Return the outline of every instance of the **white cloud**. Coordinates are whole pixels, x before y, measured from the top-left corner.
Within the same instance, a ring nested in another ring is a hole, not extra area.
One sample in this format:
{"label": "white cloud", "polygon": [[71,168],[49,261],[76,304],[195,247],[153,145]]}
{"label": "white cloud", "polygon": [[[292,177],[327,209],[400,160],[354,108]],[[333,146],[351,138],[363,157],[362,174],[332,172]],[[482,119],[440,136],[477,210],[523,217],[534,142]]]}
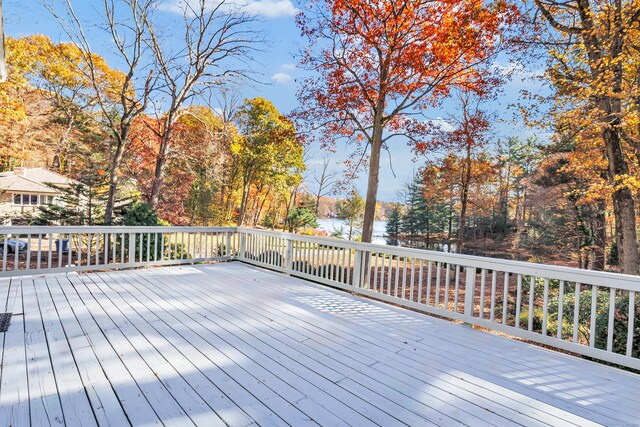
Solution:
{"label": "white cloud", "polygon": [[282,85],[290,82],[294,79],[288,74],[284,73],[276,73],[271,76],[271,80],[277,84]]}
{"label": "white cloud", "polygon": [[456,128],[444,119],[439,117],[440,118],[430,120],[431,123],[446,132],[450,132],[454,130]]}
{"label": "white cloud", "polygon": [[494,69],[503,76],[510,77],[514,79],[523,80],[536,79],[544,76],[546,70],[542,69],[532,69],[528,68],[520,62],[516,61],[510,61],[506,64],[503,64],[496,62],[493,65]]}
{"label": "white cloud", "polygon": [[238,4],[239,7],[245,8],[248,12],[269,17],[273,17],[294,16],[297,11],[290,0],[256,0],[252,1],[248,0],[233,0],[233,2]]}
{"label": "white cloud", "polygon": [[[221,9],[226,13],[240,11],[271,18],[293,16],[298,12],[290,0],[226,0]],[[184,1],[191,2],[195,0],[169,0],[162,4],[162,9],[171,12],[183,14],[184,6]],[[221,2],[220,0],[208,0],[207,2],[210,7],[218,6]]]}

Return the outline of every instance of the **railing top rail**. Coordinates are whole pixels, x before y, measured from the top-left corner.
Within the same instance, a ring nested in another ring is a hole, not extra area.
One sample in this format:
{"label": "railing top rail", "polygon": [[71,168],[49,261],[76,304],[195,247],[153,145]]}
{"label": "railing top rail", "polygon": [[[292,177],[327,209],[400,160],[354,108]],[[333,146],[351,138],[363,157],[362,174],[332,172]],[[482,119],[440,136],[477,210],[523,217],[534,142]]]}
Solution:
{"label": "railing top rail", "polygon": [[195,226],[0,226],[0,234],[36,234],[59,233],[103,233],[118,232],[122,233],[137,232],[167,232],[171,231],[214,232],[235,232],[237,227],[217,227]]}

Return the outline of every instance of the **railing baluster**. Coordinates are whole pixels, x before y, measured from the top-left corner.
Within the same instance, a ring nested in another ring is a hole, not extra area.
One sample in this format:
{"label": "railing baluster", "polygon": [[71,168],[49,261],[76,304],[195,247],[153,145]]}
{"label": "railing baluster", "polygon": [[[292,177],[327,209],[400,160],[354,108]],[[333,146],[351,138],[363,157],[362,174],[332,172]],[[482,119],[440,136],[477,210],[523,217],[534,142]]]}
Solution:
{"label": "railing baluster", "polygon": [[407,257],[404,257],[403,273],[402,290],[402,299],[406,299],[406,294],[407,274]]}
{"label": "railing baluster", "polygon": [[509,271],[504,273],[503,285],[502,320],[502,324],[506,326],[508,318],[508,313],[507,308],[508,310],[509,287],[509,279],[510,275]]}
{"label": "railing baluster", "polygon": [[495,308],[496,296],[497,278],[497,274],[496,270],[492,270],[491,292],[490,305],[490,321],[494,322],[495,318]]}
{"label": "railing baluster", "polygon": [[[387,273],[387,295],[391,295],[392,279],[392,255],[388,254],[388,261]],[[385,261],[387,258],[385,253],[385,255]]]}
{"label": "railing baluster", "polygon": [[[126,263],[125,258],[124,249],[126,246],[125,242],[126,238],[126,237],[125,233],[120,233],[120,264],[124,264]],[[118,233],[113,233],[112,236],[114,246],[118,246]],[[115,264],[119,261],[118,260],[117,258],[113,260],[114,265]]]}
{"label": "railing baluster", "polygon": [[529,296],[528,311],[528,331],[532,332],[533,328],[533,315],[534,311],[535,283],[535,276],[532,275],[530,278]]}
{"label": "railing baluster", "polygon": [[377,251],[375,255],[374,265],[373,284],[373,290],[379,292],[378,287],[378,268],[379,254]]}
{"label": "railing baluster", "polygon": [[13,270],[18,272],[19,268],[19,252],[20,254],[19,245],[19,235],[15,235],[17,236],[14,236],[14,266]]}
{"label": "railing baluster", "polygon": [[581,287],[580,283],[576,282],[575,285],[575,296],[573,326],[573,342],[576,343],[578,342],[579,314],[580,298],[580,287]]}
{"label": "railing baluster", "polygon": [[518,274],[517,277],[516,303],[515,322],[515,327],[518,328],[520,327],[520,315],[521,311],[522,293],[522,275]]}
{"label": "railing baluster", "polygon": [[398,298],[398,292],[400,273],[400,257],[396,257],[396,261],[394,270],[395,270],[394,292],[394,296]]}
{"label": "railing baluster", "polygon": [[418,303],[422,303],[423,280],[423,276],[424,260],[421,259],[419,262],[419,268],[418,289]]}
{"label": "railing baluster", "polygon": [[52,247],[53,237],[53,233],[49,233],[47,236],[48,240],[48,247],[47,264],[47,268],[50,269],[52,268]]}
{"label": "railing baluster", "polygon": [[630,290],[628,296],[629,300],[628,305],[628,320],[627,335],[626,354],[627,358],[632,356],[633,348],[634,329],[635,317],[635,292]]}
{"label": "railing baluster", "polygon": [[481,270],[481,282],[479,300],[479,318],[482,319],[484,318],[485,306],[485,292],[486,274],[487,270],[483,267]]}
{"label": "railing baluster", "polygon": [[474,316],[474,295],[475,291],[476,271],[476,267],[466,267],[465,300],[464,313],[467,318],[470,318]]}
{"label": "railing baluster", "polygon": [[93,234],[89,233],[87,235],[87,264],[85,265],[90,266],[91,264],[91,253],[92,244],[91,246],[92,239],[92,235]]}
{"label": "railing baluster", "polygon": [[543,307],[542,334],[546,336],[547,334],[548,309],[549,289],[549,279],[545,277],[544,282]]}
{"label": "railing baluster", "polygon": [[25,270],[30,270],[31,258],[31,246],[32,234],[27,234],[27,243],[25,265]]}
{"label": "railing baluster", "polygon": [[414,301],[414,297],[415,277],[415,265],[416,259],[412,257],[411,262],[411,273],[410,294],[410,301]]}
{"label": "railing baluster", "polygon": [[7,271],[7,267],[8,263],[7,259],[8,255],[8,246],[9,234],[7,233],[8,234],[4,234],[3,249],[3,255],[2,272]]}
{"label": "railing baluster", "polygon": [[441,270],[442,266],[441,262],[437,262],[436,265],[436,281],[434,289],[435,295],[435,302],[434,306],[439,308],[440,295],[441,281]]}
{"label": "railing baluster", "polygon": [[558,315],[557,324],[558,322],[557,331],[557,339],[563,339],[562,332],[563,321],[564,297],[564,280],[560,280],[559,284],[558,307],[558,312],[557,317]]}
{"label": "railing baluster", "polygon": [[108,264],[116,264],[116,249],[118,236],[114,231],[113,233],[109,233],[109,252],[110,252],[108,260]]}
{"label": "railing baluster", "polygon": [[346,272],[347,274],[347,278],[346,283],[350,283],[353,284],[354,282],[353,273],[354,275],[354,268],[352,268],[352,250],[348,248],[348,261],[347,265],[348,265]]}
{"label": "railing baluster", "polygon": [[590,319],[590,323],[589,344],[591,348],[595,347],[596,322],[597,308],[597,302],[598,286],[592,286],[591,305]]}
{"label": "railing baluster", "polygon": [[616,290],[613,288],[609,288],[609,313],[608,318],[607,341],[607,351],[611,353],[613,346],[613,341],[615,332],[614,325],[615,314],[616,296]]}
{"label": "railing baluster", "polygon": [[432,261],[428,261],[428,266],[427,283],[427,287],[425,304],[427,305],[431,305],[430,299],[431,293],[431,289],[432,269]]}
{"label": "railing baluster", "polygon": [[80,266],[82,265],[83,242],[83,233],[78,233],[77,236],[77,250],[76,255],[77,261],[77,265]]}
{"label": "railing baluster", "polygon": [[460,272],[461,267],[458,263],[456,266],[455,282],[454,295],[454,309],[453,311],[457,313],[459,312],[459,294]]}
{"label": "railing baluster", "polygon": [[144,262],[144,233],[135,233],[135,248],[138,253],[138,257],[137,262],[141,263]]}
{"label": "railing baluster", "polygon": [[58,234],[57,245],[56,249],[57,253],[58,261],[58,268],[62,268],[63,250],[63,234]]}
{"label": "railing baluster", "polygon": [[[164,252],[165,244],[164,233],[160,233],[160,261],[164,261]],[[156,253],[158,253],[157,250]],[[156,239],[157,241],[157,236]]]}
{"label": "railing baluster", "polygon": [[42,249],[42,234],[38,234],[38,244],[37,261],[37,265],[36,269],[41,269]]}
{"label": "railing baluster", "polygon": [[[157,233],[153,233],[154,239],[154,250],[152,258],[153,261],[161,261],[162,259],[162,255],[159,256],[158,247],[158,241],[161,235],[162,240],[163,244],[164,242],[164,233],[159,234]],[[161,245],[162,249],[164,246],[164,244]]]}
{"label": "railing baluster", "polygon": [[99,232],[95,232],[97,233],[94,233],[95,239],[94,252],[93,259],[93,263],[94,267],[99,265],[100,253],[101,243],[100,245],[101,240],[100,238],[101,234]]}
{"label": "railing baluster", "polygon": [[446,267],[445,285],[444,290],[444,307],[442,307],[446,310],[449,310],[449,298],[450,278],[451,264],[447,262]]}
{"label": "railing baluster", "polygon": [[67,267],[71,267],[73,264],[73,233],[69,233],[69,257],[67,260]]}

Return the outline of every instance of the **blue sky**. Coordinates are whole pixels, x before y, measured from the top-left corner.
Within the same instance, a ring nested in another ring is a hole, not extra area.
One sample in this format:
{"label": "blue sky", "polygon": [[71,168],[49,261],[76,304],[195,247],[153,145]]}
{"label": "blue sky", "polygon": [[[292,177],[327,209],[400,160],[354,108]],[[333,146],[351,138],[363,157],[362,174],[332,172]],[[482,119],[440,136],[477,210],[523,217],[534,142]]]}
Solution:
{"label": "blue sky", "polygon": [[[296,79],[302,76],[302,71],[296,67],[296,55],[303,43],[294,20],[295,8],[290,0],[231,0],[260,17],[259,29],[263,31],[268,43],[261,52],[254,54],[255,68],[263,84],[247,85],[241,88],[241,96],[249,98],[260,96],[269,99],[283,113],[288,113],[299,105],[295,96],[297,84]],[[518,136],[525,137],[536,135],[543,141],[546,137],[542,130],[528,128],[507,109],[508,105],[517,102],[521,89],[539,90],[539,84],[531,77],[538,71],[533,67],[526,68],[503,57],[496,65],[511,69],[515,67],[516,71],[498,99],[485,107],[494,111],[500,120],[496,123],[494,131],[496,137]],[[39,0],[4,0],[5,28],[7,35],[15,37],[38,33],[46,34],[56,41],[67,41],[67,37],[47,10],[42,7]],[[389,157],[383,158],[380,179],[379,200],[396,201],[398,191],[411,177],[416,169],[424,162],[424,158],[416,159],[405,141],[397,139],[389,146],[395,177],[389,166]],[[108,36],[92,26],[91,19],[97,15],[91,3],[101,3],[94,0],[72,0],[82,20],[86,19],[89,36],[95,51],[109,60],[111,56]],[[309,147],[310,152],[307,185],[312,188],[314,184],[311,176],[326,154],[318,147]],[[445,118],[448,113],[455,113],[455,104],[445,101],[442,106],[429,112],[429,117],[433,119]],[[338,144],[336,153],[329,155],[337,162],[346,158],[351,149],[343,144]],[[363,196],[366,191],[366,177],[363,173],[353,184]],[[165,5],[170,8],[174,0],[166,0]],[[334,169],[340,169],[340,165],[336,164]],[[172,12],[166,12],[168,19]]]}

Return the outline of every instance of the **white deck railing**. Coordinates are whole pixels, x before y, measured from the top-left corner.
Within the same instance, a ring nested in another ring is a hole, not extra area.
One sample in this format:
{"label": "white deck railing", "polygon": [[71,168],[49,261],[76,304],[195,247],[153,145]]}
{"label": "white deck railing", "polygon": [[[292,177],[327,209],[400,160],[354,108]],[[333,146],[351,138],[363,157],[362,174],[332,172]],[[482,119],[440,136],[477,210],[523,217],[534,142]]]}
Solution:
{"label": "white deck railing", "polygon": [[233,247],[238,245],[234,242],[236,235],[236,227],[72,227],[27,226],[25,227],[0,227],[0,260],[1,264],[0,277],[38,273],[139,267],[143,266],[180,264],[231,259],[235,254]]}
{"label": "white deck railing", "polygon": [[[640,305],[636,301],[636,293],[640,292],[640,277],[562,267],[355,242],[237,227],[0,227],[0,254],[2,265],[0,277],[66,271],[92,270],[206,262],[234,259],[440,316],[512,335],[560,349],[640,370]],[[20,251],[12,250],[17,240],[28,243]]]}

